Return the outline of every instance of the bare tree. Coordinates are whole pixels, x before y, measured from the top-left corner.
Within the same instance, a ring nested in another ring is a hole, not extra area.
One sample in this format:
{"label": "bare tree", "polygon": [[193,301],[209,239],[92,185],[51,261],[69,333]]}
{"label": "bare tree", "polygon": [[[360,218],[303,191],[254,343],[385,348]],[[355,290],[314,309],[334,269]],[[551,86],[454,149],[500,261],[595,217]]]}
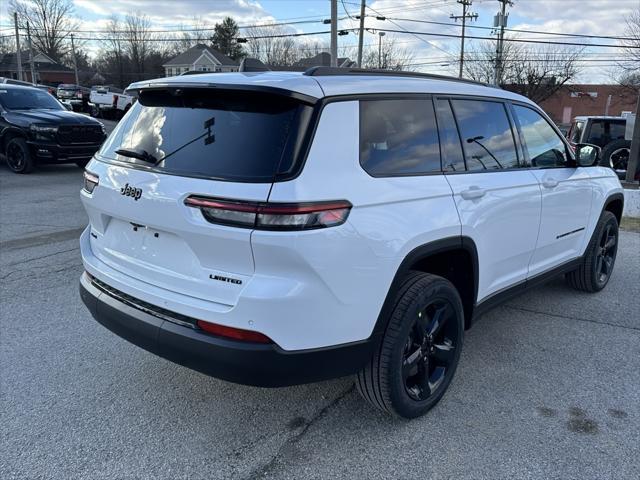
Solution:
{"label": "bare tree", "polygon": [[104,45],[102,52],[105,58],[103,59],[107,62],[111,61],[114,65],[117,73],[117,80],[118,86],[123,87],[125,82],[124,76],[125,66],[125,42],[122,30],[123,26],[117,15],[112,15],[105,28]]}
{"label": "bare tree", "polygon": [[[538,103],[547,99],[569,82],[577,77],[580,72],[579,63],[582,56],[583,47],[563,47],[552,45],[537,46],[517,44],[513,42],[506,41],[502,60],[503,70],[503,77],[500,82],[500,86],[523,95]],[[493,44],[486,42],[475,45],[465,56],[465,77],[488,83],[492,83],[495,60],[495,53]]]}
{"label": "bare tree", "polygon": [[70,50],[69,35],[79,28],[80,23],[74,19],[74,5],[72,0],[31,0],[27,3],[16,0],[10,0],[10,14],[16,12],[18,16],[19,27],[24,30],[28,21],[31,29],[32,41],[35,49],[47,55],[55,61],[60,61]]}
{"label": "bare tree", "polygon": [[627,73],[637,73],[640,69],[640,7],[627,18],[624,34],[627,39],[621,41],[621,45],[624,49],[625,61],[620,62],[620,67]]}
{"label": "bare tree", "polygon": [[124,50],[128,55],[130,59],[135,73],[137,73],[139,78],[143,78],[145,71],[145,62],[152,50],[154,37],[150,31],[151,22],[148,16],[139,12],[126,14],[123,27],[123,42]]}
{"label": "bare tree", "polygon": [[[398,71],[405,70],[411,70],[414,57],[413,51],[407,48],[398,46],[395,38],[385,37],[379,50],[378,46],[369,46],[363,53],[362,64],[363,68],[375,69],[380,68],[388,70],[394,70]],[[355,59],[357,56],[357,52],[354,47],[353,51],[349,52],[350,58]]]}
{"label": "bare tree", "polygon": [[247,30],[246,35],[248,41],[246,45],[247,54],[250,57],[256,58],[269,65],[274,66],[291,66],[302,57],[300,47],[294,37],[279,36],[290,33],[281,26],[275,25],[268,25],[266,26],[253,27]]}
{"label": "bare tree", "polygon": [[197,44],[205,44],[209,43],[210,32],[212,31],[211,25],[202,18],[195,16],[190,26],[182,26],[179,36],[177,37],[178,41],[174,42],[170,49],[172,54],[175,55],[181,53]]}
{"label": "bare tree", "polygon": [[0,55],[13,52],[15,51],[15,35],[0,35]]}

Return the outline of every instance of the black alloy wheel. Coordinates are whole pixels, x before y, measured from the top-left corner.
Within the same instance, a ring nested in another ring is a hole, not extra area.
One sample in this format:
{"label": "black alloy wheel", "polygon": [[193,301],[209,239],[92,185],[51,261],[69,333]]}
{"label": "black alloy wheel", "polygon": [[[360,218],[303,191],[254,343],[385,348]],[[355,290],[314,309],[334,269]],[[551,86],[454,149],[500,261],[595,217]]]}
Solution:
{"label": "black alloy wheel", "polygon": [[364,399],[373,406],[387,413],[404,418],[413,418],[423,415],[441,399],[448,387],[455,373],[462,347],[464,327],[464,312],[460,296],[454,285],[445,278],[431,274],[413,271],[409,273],[399,285],[393,297],[389,299],[393,305],[382,340],[370,360],[356,376],[357,389]]}
{"label": "black alloy wheel", "polygon": [[450,302],[445,299],[436,299],[422,309],[418,314],[408,336],[403,355],[402,374],[405,387],[408,395],[416,401],[422,401],[438,393],[438,389],[442,386],[446,377],[451,371],[452,364],[456,347],[455,342],[459,334],[454,309]]}
{"label": "black alloy wheel", "polygon": [[604,229],[601,235],[597,252],[595,264],[596,280],[598,284],[603,286],[607,283],[612,272],[617,250],[617,242],[618,232],[614,225],[609,222]]}
{"label": "black alloy wheel", "polygon": [[25,140],[18,137],[10,140],[7,145],[5,151],[7,166],[16,173],[29,173],[33,168],[33,162],[29,148]]}
{"label": "black alloy wheel", "polygon": [[601,215],[584,255],[578,268],[566,274],[565,277],[569,285],[575,289],[587,292],[596,292],[602,290],[610,280],[613,270],[617,253],[618,241],[618,222],[616,217],[611,211],[604,211]]}

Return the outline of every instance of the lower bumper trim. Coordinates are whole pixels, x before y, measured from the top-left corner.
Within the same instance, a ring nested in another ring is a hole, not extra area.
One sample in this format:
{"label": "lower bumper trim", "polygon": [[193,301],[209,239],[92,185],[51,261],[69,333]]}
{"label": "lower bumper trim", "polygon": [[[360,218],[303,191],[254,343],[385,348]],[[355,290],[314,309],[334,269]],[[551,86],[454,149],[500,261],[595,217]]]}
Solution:
{"label": "lower bumper trim", "polygon": [[169,321],[136,308],[117,299],[95,286],[85,272],[80,279],[80,293],[83,301],[96,320],[114,333],[134,344],[161,357],[211,376],[236,383],[264,387],[279,387],[314,382],[354,374],[362,368],[371,357],[376,344],[375,337],[359,342],[318,349],[297,351],[286,351],[274,344],[263,344],[238,341],[213,336],[196,329]]}

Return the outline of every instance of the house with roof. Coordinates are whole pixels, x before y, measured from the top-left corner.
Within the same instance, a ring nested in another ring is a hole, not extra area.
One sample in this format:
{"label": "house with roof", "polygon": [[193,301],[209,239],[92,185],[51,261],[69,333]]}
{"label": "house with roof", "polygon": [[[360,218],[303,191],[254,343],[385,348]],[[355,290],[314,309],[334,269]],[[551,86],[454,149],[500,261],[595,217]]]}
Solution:
{"label": "house with roof", "polygon": [[231,58],[204,44],[197,44],[163,64],[166,77],[180,75],[189,71],[214,72],[231,72],[238,71],[239,63]]}
{"label": "house with roof", "polygon": [[[31,69],[29,59],[29,53],[25,51],[21,53],[22,75],[22,79],[34,83],[45,84],[55,86],[62,83],[75,83],[75,75],[72,69],[56,62],[45,54],[38,52],[34,52],[34,60],[35,79],[31,79]],[[14,79],[18,79],[18,65],[16,53],[8,53],[0,56],[0,76]]]}
{"label": "house with roof", "polygon": [[[321,52],[314,56],[301,59],[294,64],[294,66],[304,70],[311,67],[318,66],[331,66],[331,57],[330,53],[326,52]],[[356,66],[356,62],[352,61],[347,57],[338,57],[337,62],[337,67],[348,68],[352,68]]]}

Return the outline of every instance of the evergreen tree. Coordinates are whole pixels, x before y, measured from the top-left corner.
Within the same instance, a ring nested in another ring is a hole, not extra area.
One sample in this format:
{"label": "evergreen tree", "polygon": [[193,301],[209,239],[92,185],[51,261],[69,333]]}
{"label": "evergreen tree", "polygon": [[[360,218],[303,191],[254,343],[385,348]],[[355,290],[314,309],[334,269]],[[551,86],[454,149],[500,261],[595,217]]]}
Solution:
{"label": "evergreen tree", "polygon": [[246,55],[241,45],[236,42],[239,30],[237,23],[230,17],[225,17],[221,23],[216,23],[211,41],[212,47],[222,53],[235,60],[240,60]]}

